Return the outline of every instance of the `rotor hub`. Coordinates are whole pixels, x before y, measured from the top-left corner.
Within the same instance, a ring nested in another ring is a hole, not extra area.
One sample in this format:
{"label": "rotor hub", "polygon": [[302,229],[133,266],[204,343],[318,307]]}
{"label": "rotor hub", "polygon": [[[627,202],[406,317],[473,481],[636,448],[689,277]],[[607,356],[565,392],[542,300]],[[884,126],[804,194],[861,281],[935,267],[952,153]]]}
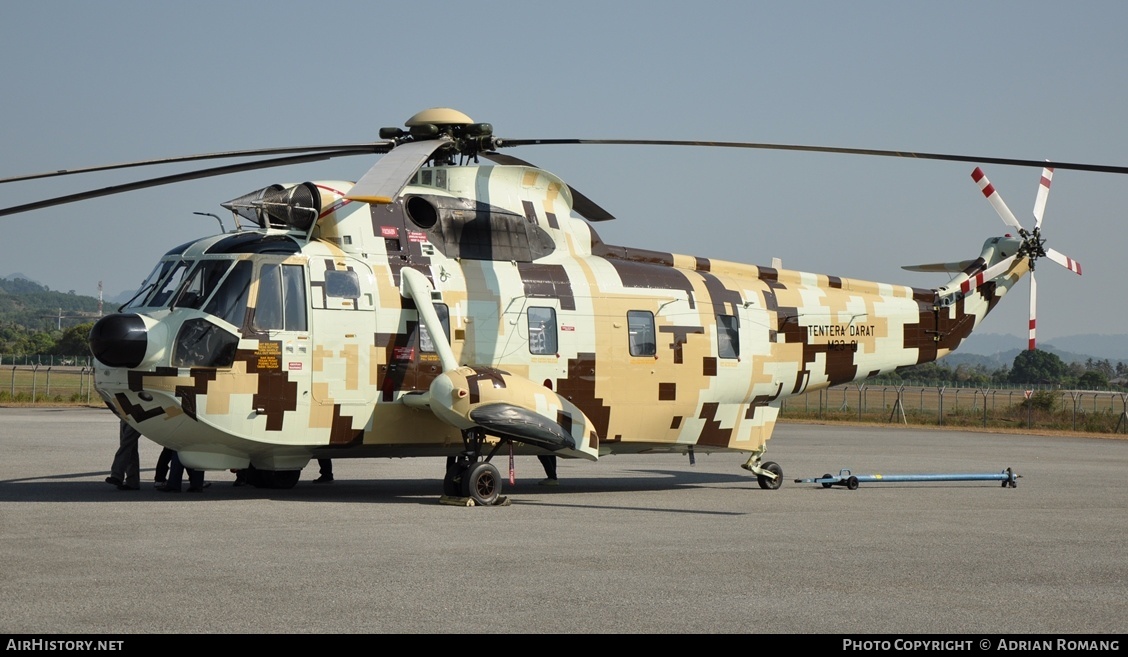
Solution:
{"label": "rotor hub", "polygon": [[381,138],[394,141],[397,145],[412,141],[419,141],[444,139],[451,143],[437,150],[431,161],[453,163],[455,154],[477,161],[477,154],[483,151],[496,150],[496,141],[493,135],[493,126],[488,123],[476,123],[467,115],[457,110],[449,108],[431,108],[418,112],[405,122],[408,131],[395,127],[382,128],[379,133]]}

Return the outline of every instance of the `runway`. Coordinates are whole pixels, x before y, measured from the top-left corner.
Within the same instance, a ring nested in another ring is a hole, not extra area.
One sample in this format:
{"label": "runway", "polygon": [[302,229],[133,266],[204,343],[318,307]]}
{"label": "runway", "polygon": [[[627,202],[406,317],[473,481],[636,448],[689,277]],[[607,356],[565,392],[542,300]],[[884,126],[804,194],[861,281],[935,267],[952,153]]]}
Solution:
{"label": "runway", "polygon": [[[609,456],[596,463],[562,460],[559,488],[539,487],[540,466],[534,457],[517,458],[517,484],[505,487],[510,506],[465,508],[440,505],[442,459],[336,461],[336,482],[315,486],[316,463],[292,491],[234,488],[230,472],[207,473],[212,485],[201,495],[157,493],[150,484],[159,446],[142,440],[143,490],[121,492],[104,483],[117,441],[117,420],[107,410],[0,408],[1,616],[6,633],[632,633],[1031,634],[1124,633],[1128,616],[1128,485],[1128,440],[790,424],[778,426],[766,456],[784,467],[785,483],[779,491],[761,490],[737,453],[697,454],[695,466],[677,455]],[[848,468],[859,474],[998,472],[1010,467],[1021,477],[1013,490],[994,482],[865,483],[856,491],[793,482]]]}

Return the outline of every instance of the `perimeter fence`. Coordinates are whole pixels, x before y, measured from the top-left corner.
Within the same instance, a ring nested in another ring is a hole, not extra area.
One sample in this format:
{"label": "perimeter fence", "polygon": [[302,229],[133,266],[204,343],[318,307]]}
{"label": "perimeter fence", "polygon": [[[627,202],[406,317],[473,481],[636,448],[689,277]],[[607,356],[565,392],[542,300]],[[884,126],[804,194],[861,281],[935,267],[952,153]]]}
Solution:
{"label": "perimeter fence", "polygon": [[1100,433],[1128,433],[1128,392],[1051,389],[1004,389],[953,387],[949,386],[871,385],[862,383],[837,386],[786,399],[781,406],[780,419],[806,419],[942,426],[1058,430]]}
{"label": "perimeter fence", "polygon": [[88,404],[101,400],[93,388],[93,368],[88,366],[62,365],[35,365],[2,365],[0,369],[0,403],[7,402],[38,404],[66,403],[79,404]]}

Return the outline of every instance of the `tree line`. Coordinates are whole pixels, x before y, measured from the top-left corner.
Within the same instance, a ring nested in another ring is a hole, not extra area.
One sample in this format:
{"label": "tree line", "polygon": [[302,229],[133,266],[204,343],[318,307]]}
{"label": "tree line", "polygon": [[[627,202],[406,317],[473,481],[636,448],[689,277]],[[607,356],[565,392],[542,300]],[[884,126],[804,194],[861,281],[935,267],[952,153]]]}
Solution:
{"label": "tree line", "polygon": [[1057,355],[1046,351],[1035,349],[1020,352],[1009,367],[1005,365],[993,369],[985,365],[960,364],[951,368],[941,360],[900,369],[896,373],[880,376],[877,380],[894,383],[906,381],[921,382],[949,382],[972,387],[984,387],[1008,385],[1039,385],[1061,388],[1094,390],[1109,389],[1124,389],[1128,380],[1128,364],[1119,361],[1114,365],[1110,360],[1089,358],[1085,363],[1066,363]]}

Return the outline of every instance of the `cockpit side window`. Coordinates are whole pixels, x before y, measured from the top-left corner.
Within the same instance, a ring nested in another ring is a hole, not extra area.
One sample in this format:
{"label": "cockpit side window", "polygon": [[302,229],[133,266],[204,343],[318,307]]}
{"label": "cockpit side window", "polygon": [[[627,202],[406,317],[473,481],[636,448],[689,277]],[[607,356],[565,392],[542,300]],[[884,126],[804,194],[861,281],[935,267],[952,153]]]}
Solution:
{"label": "cockpit side window", "polygon": [[301,265],[283,265],[268,263],[261,266],[259,278],[259,288],[255,312],[254,325],[257,330],[277,330],[302,331],[306,330],[306,309],[307,305],[305,288],[304,269]]}
{"label": "cockpit side window", "polygon": [[306,293],[304,267],[300,265],[283,265],[282,270],[283,297],[285,318],[284,325],[285,330],[292,331],[307,331],[307,311],[308,305]]}
{"label": "cockpit side window", "polygon": [[276,264],[264,264],[260,270],[259,281],[254,320],[254,328],[264,330],[277,330],[282,328],[283,313],[280,265]]}
{"label": "cockpit side window", "polygon": [[253,265],[248,259],[238,262],[213,296],[204,309],[205,312],[220,318],[237,327],[242,327],[248,304],[251,276]]}

